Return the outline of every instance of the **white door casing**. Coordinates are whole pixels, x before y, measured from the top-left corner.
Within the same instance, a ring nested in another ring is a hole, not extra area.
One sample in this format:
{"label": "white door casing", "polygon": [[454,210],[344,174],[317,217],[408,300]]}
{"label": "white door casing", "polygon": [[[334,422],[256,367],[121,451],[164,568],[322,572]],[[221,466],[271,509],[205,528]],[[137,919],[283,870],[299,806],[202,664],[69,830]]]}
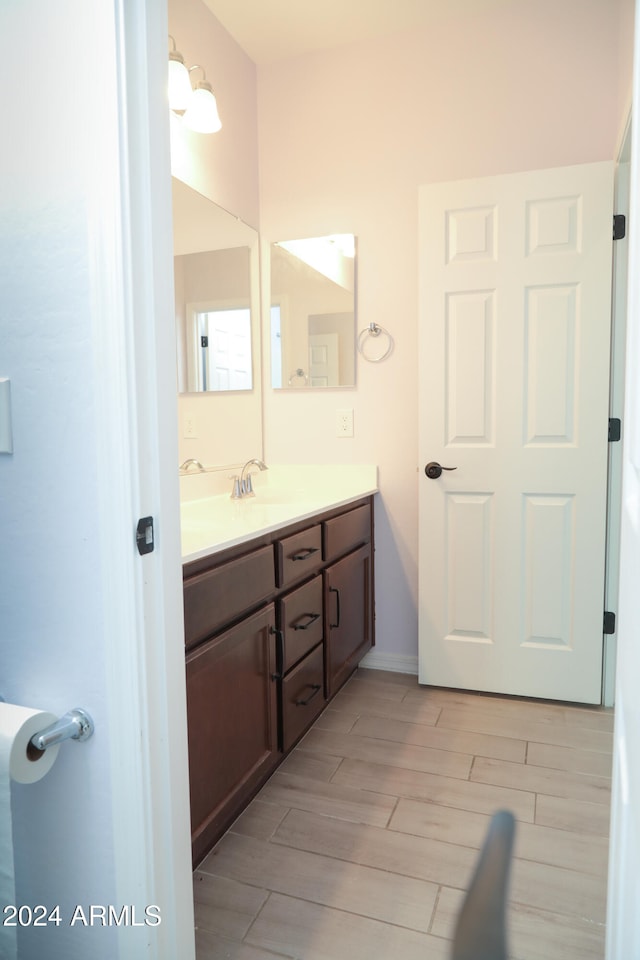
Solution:
{"label": "white door casing", "polygon": [[[630,175],[631,127],[631,114],[629,114],[616,166],[614,207],[615,213],[625,217],[625,235],[614,242],[612,281],[612,315],[610,401],[610,416],[623,421],[625,368],[628,269],[629,244],[628,239]],[[620,569],[620,550],[623,443],[613,441],[609,446],[607,539],[605,597],[605,609],[617,612]],[[615,688],[617,636],[615,632],[604,637],[603,676],[603,705],[611,707],[615,702]]]}
{"label": "white door casing", "polygon": [[[637,735],[640,722],[640,700],[638,696],[638,676],[640,672],[640,605],[638,594],[640,571],[640,384],[638,376],[638,360],[640,348],[640,275],[637,265],[640,254],[640,223],[634,214],[640,204],[640,133],[636,114],[631,125],[630,173],[629,262],[627,312],[625,396],[623,420],[622,467],[623,471],[616,684],[615,695],[614,759],[612,787],[608,890],[606,960],[626,960],[640,955],[640,919],[638,884],[638,859],[640,855],[640,740]],[[636,2],[635,37],[635,57],[632,101],[636,106],[640,101],[640,5]]]}
{"label": "white door casing", "polygon": [[[419,674],[421,683],[583,702],[600,702],[601,692],[611,288],[613,164],[608,162],[421,187],[420,194],[420,547]],[[422,471],[429,460],[457,469],[431,481]]]}

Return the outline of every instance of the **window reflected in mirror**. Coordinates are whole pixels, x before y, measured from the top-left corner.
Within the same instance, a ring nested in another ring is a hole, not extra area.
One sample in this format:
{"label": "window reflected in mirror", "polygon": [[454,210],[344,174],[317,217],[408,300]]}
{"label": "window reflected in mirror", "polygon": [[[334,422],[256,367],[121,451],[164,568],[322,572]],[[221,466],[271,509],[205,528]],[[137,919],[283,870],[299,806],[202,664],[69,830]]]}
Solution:
{"label": "window reflected in mirror", "polygon": [[337,235],[274,243],[271,248],[271,383],[273,388],[289,388],[354,386],[355,382],[356,272],[356,244],[354,235]]}

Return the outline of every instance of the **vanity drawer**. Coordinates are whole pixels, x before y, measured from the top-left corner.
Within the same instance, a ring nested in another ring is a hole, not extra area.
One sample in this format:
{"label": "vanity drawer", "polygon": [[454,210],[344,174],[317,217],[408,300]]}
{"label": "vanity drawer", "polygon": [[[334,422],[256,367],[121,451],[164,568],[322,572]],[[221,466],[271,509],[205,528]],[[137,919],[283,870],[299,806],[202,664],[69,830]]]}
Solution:
{"label": "vanity drawer", "polygon": [[364,505],[323,523],[324,543],[323,556],[325,563],[343,555],[371,539],[371,511],[369,503]]}
{"label": "vanity drawer", "polygon": [[273,594],[275,587],[274,555],[272,546],[268,545],[189,579],[184,582],[185,643],[188,648],[210,636],[222,627],[258,605]]}
{"label": "vanity drawer", "polygon": [[288,594],[278,602],[279,621],[283,636],[283,659],[282,670],[284,674],[310,650],[323,639],[323,578],[319,575],[312,580]]}
{"label": "vanity drawer", "polygon": [[321,643],[298,664],[282,682],[282,749],[286,753],[318,715],[325,706],[323,668],[323,644]]}
{"label": "vanity drawer", "polygon": [[314,573],[322,565],[322,537],[320,523],[290,537],[277,541],[276,548],[278,587],[284,587]]}

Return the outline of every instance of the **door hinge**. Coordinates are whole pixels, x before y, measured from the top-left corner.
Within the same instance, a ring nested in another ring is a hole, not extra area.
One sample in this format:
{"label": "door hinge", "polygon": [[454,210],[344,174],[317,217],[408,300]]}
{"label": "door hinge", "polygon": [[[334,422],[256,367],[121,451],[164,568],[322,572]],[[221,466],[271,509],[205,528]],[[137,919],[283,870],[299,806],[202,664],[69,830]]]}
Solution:
{"label": "door hinge", "polygon": [[610,635],[615,633],[616,621],[616,617],[615,613],[609,611],[605,611],[603,619],[603,634]]}
{"label": "door hinge", "polygon": [[208,346],[208,336],[204,335],[202,336],[201,337],[201,347],[203,348],[207,348]]}
{"label": "door hinge", "polygon": [[154,541],[154,534],[153,517],[150,516],[139,519],[136,531],[136,543],[138,551],[140,555],[145,555],[153,552],[155,544]]}
{"label": "door hinge", "polygon": [[613,217],[613,240],[618,240],[623,239],[626,235],[626,217],[622,214],[615,214]]}
{"label": "door hinge", "polygon": [[608,425],[608,442],[616,442],[621,440],[621,420],[618,418],[609,418]]}

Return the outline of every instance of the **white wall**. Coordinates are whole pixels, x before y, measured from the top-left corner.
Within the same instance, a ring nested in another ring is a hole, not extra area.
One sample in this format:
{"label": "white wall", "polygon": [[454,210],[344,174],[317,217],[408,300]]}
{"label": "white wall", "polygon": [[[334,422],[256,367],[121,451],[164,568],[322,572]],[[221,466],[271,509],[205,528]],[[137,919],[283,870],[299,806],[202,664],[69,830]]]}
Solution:
{"label": "white wall", "polygon": [[[143,433],[136,464],[136,420],[146,412],[171,359],[171,286],[166,269],[170,223],[168,136],[161,78],[165,75],[165,19],[155,5],[155,28],[145,0],[128,1],[126,11],[109,0],[62,0],[54,6],[43,0],[0,5],[0,30],[8,48],[1,67],[5,89],[20,88],[20,96],[8,97],[3,114],[5,144],[0,159],[0,291],[0,375],[11,378],[15,452],[0,455],[0,566],[0,693],[10,702],[40,707],[60,716],[75,705],[87,708],[95,723],[95,735],[85,743],[64,743],[52,771],[37,785],[12,785],[17,904],[59,906],[59,924],[19,929],[19,960],[102,960],[159,955],[154,947],[183,930],[182,949],[166,955],[193,956],[189,844],[184,667],[176,478],[158,458],[158,420],[175,432],[175,405],[155,404],[157,421]],[[165,906],[167,924],[155,929],[70,925],[75,907],[136,905],[139,918],[157,896]],[[141,502],[157,519],[162,542],[146,564],[136,553],[134,533]],[[126,56],[130,87],[124,90],[122,66]],[[153,276],[159,246],[163,269]],[[125,116],[136,118],[125,136]],[[153,645],[143,646],[153,623]],[[164,441],[165,460],[176,456]],[[176,687],[168,695],[167,671]],[[173,507],[163,516],[160,501]]]}
{"label": "white wall", "polygon": [[[10,702],[39,706],[61,715],[73,706],[85,706],[93,713],[99,733],[88,743],[63,750],[48,777],[32,787],[14,786],[14,827],[20,903],[60,903],[65,912],[83,896],[96,903],[114,898],[114,864],[110,847],[95,840],[112,834],[106,672],[100,624],[105,601],[95,519],[99,512],[96,450],[94,445],[96,360],[93,355],[89,271],[91,213],[88,207],[100,149],[112,160],[114,67],[105,65],[100,30],[113,56],[113,24],[78,1],[66,0],[57,17],[41,3],[2,5],[0,29],[10,40],[3,63],[5,89],[20,75],[21,96],[7,98],[2,125],[10,132],[11,149],[3,149],[0,178],[2,293],[0,374],[12,380],[14,455],[0,457],[2,572],[0,579],[0,693]],[[61,138],[57,132],[75,130],[79,111],[86,109],[76,78],[97,74],[101,79],[93,102],[103,121],[94,125],[95,141]],[[69,48],[64,25],[72,16],[83,39],[71,58],[58,57],[58,69],[52,74],[48,50]],[[58,934],[63,954],[51,949],[49,956],[76,956],[82,933],[67,926]],[[115,954],[110,932],[91,950],[95,959]],[[74,816],[68,805],[68,784],[83,783],[72,804],[91,815]],[[33,945],[25,948],[24,958],[45,954]],[[53,826],[49,819],[63,810],[70,812]],[[24,71],[24,63],[38,64],[37,69]],[[94,855],[88,863],[85,850],[94,847]],[[25,939],[39,931],[25,930]],[[37,16],[40,30],[32,31]]]}
{"label": "white wall", "polygon": [[[429,30],[412,32],[260,67],[258,73],[261,212],[261,233],[264,240],[349,231],[358,235],[358,330],[373,321],[391,330],[396,348],[388,361],[375,365],[359,359],[356,391],[265,392],[265,454],[267,461],[378,462],[381,492],[376,520],[377,651],[414,659],[417,654],[417,485],[422,479],[417,460],[417,193],[419,184],[614,158],[626,101],[632,46],[630,0],[569,0],[532,0],[523,4],[479,4],[457,20],[452,5],[444,4]],[[355,435],[352,440],[335,438],[335,408],[354,406]]]}

